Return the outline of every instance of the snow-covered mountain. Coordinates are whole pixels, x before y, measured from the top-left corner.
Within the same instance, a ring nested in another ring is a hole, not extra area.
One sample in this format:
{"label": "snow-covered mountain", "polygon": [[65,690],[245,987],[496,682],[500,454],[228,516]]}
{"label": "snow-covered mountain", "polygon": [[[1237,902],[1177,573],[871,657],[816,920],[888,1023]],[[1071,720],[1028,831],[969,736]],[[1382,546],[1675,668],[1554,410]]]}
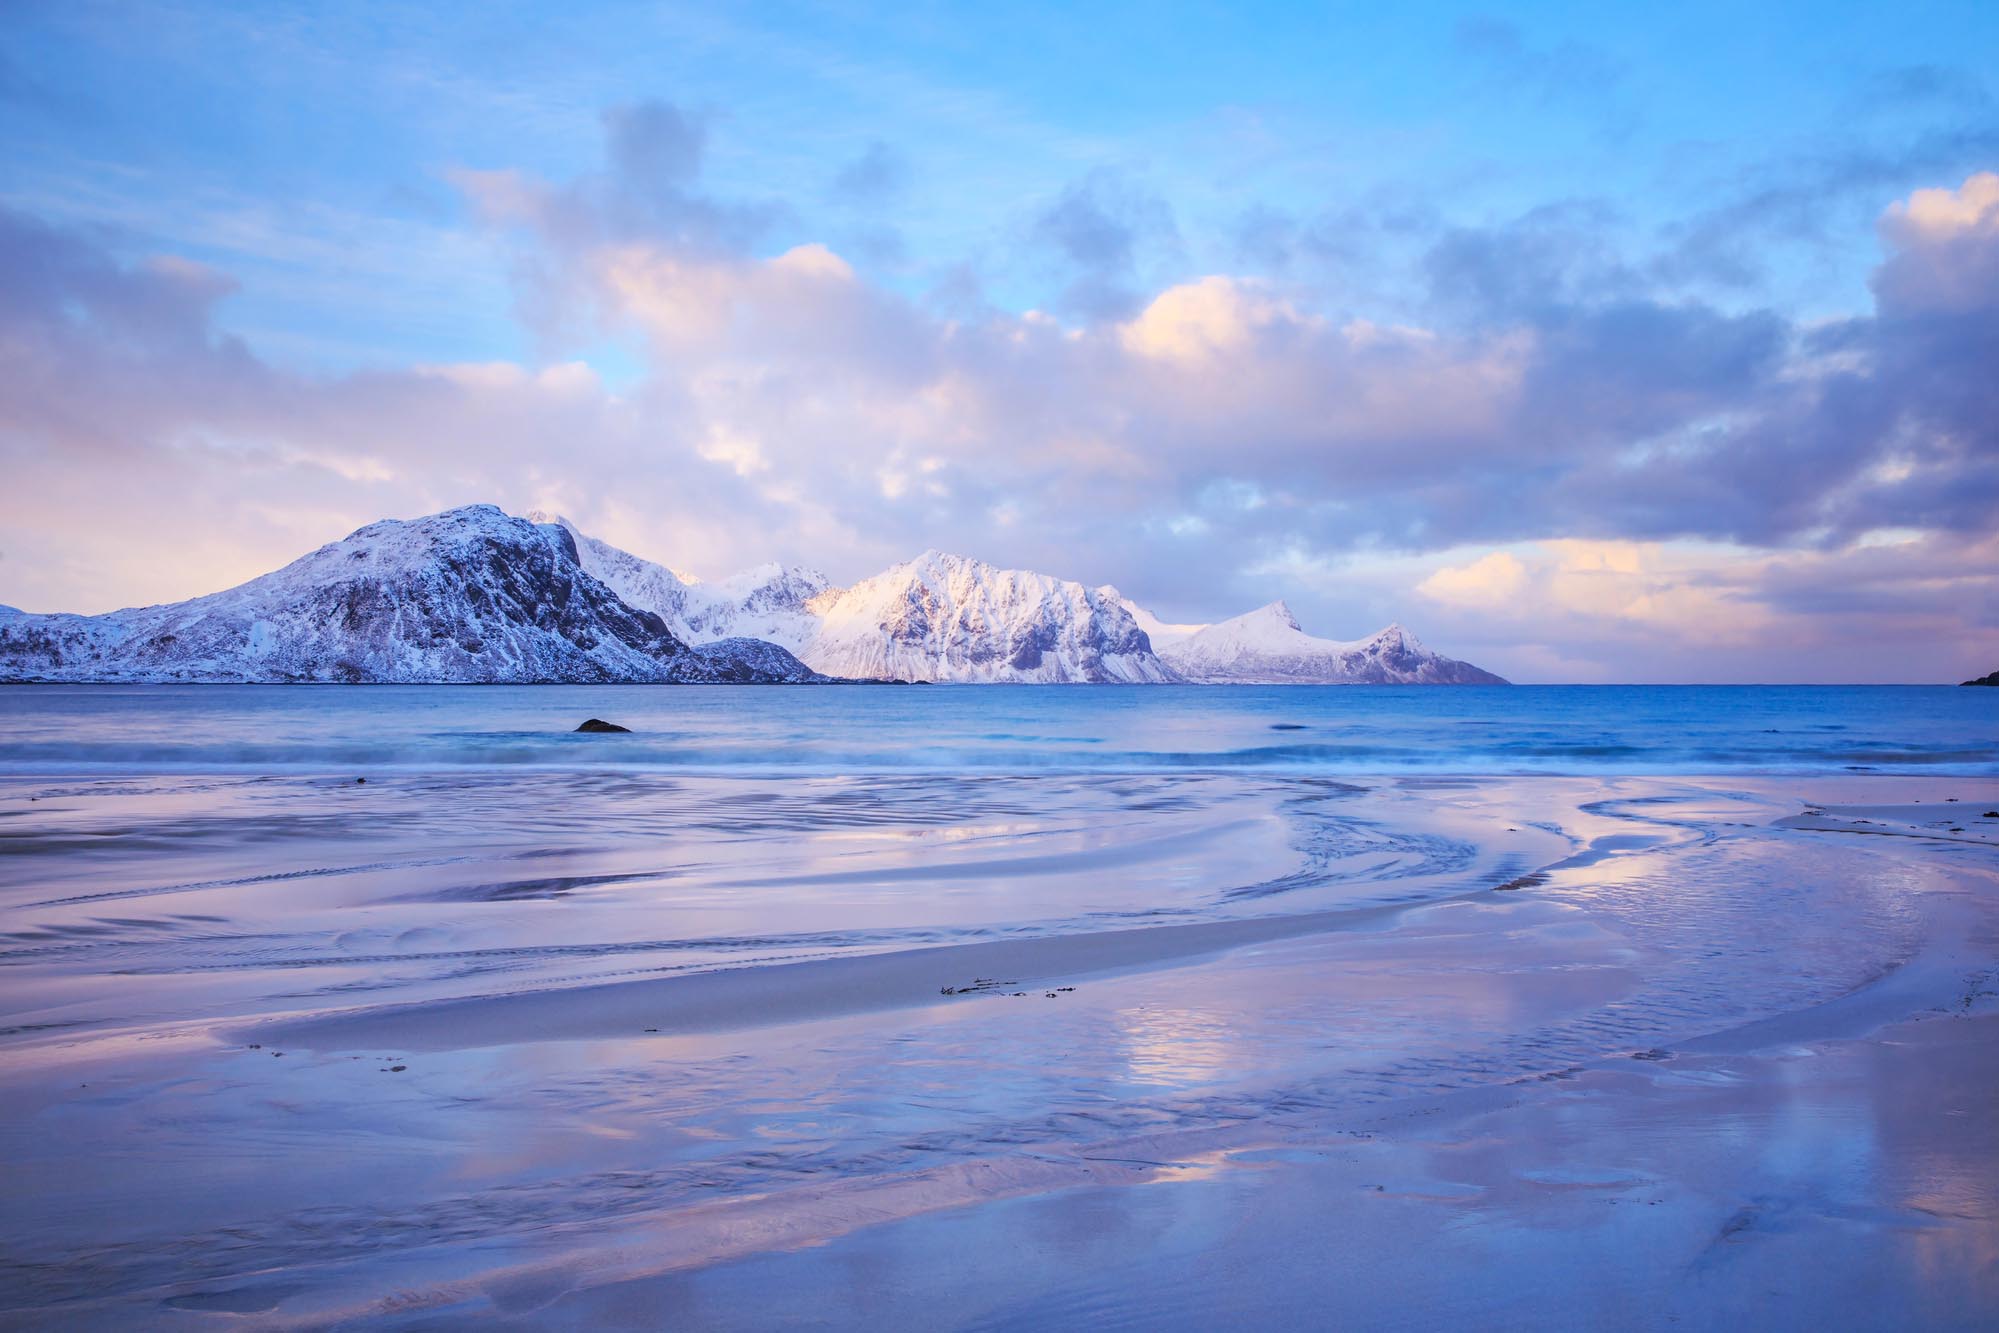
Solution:
{"label": "snow-covered mountain", "polygon": [[677,637],[692,642],[685,630],[686,584],[675,571],[631,554],[582,532],[566,519],[532,510],[525,517],[561,549],[566,547],[585,571],[612,590],[620,599],[632,607],[657,614]]}
{"label": "snow-covered mountain", "polygon": [[545,529],[567,532],[586,571],[606,584],[631,606],[658,614],[677,637],[695,645],[732,637],[755,638],[795,648],[808,638],[816,624],[804,605],[827,589],[828,579],[816,570],[770,563],[714,583],[707,583],[621,549],[585,533],[565,517],[534,511],[527,518]]}
{"label": "snow-covered mountain", "polygon": [[846,589],[823,592],[805,605],[818,624],[795,652],[815,669],[838,675],[932,681],[1097,682],[1152,683],[1173,679],[1113,589],[1097,589],[1027,571],[999,569],[980,561],[932,550]]}
{"label": "snow-covered mountain", "polygon": [[0,679],[93,681],[618,682],[802,681],[817,678],[780,647],[731,639],[693,647],[676,636],[658,615],[629,605],[582,566],[575,543],[487,505],[475,505],[414,520],[377,522],[240,587],[185,602],[92,615],[0,615]]}
{"label": "snow-covered mountain", "polygon": [[695,644],[723,634],[748,635],[785,646],[816,671],[850,678],[966,682],[1157,682],[1171,680],[1116,592],[1019,570],[1002,570],[977,560],[931,551],[842,590],[814,569],[770,563],[720,582],[704,583],[590,537],[568,520],[536,513],[529,517],[571,535],[585,567],[633,605],[659,614],[678,635]]}
{"label": "snow-covered mountain", "polygon": [[1431,652],[1398,623],[1360,641],[1344,642],[1317,638],[1303,632],[1287,605],[1280,600],[1236,618],[1208,626],[1162,626],[1164,644],[1154,643],[1161,659],[1183,678],[1196,683],[1286,684],[1295,683],[1414,684],[1505,684],[1505,680],[1476,666]]}
{"label": "snow-covered mountain", "polygon": [[1203,624],[1174,624],[1161,621],[1158,617],[1128,599],[1123,598],[1114,588],[1106,588],[1109,594],[1118,598],[1132,616],[1138,627],[1146,633],[1155,653],[1163,656],[1167,648],[1209,627]]}

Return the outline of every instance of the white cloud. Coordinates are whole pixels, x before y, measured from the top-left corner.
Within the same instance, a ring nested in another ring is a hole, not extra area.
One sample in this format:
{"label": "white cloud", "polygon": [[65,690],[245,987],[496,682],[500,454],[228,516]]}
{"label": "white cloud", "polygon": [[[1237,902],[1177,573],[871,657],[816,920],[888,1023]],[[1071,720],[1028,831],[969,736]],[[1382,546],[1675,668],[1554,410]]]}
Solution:
{"label": "white cloud", "polygon": [[1275,299],[1255,285],[1224,275],[1214,275],[1166,289],[1118,332],[1124,348],[1139,356],[1183,363],[1196,363],[1250,352],[1263,331],[1282,326],[1304,328],[1313,325],[1287,304]]}
{"label": "white cloud", "polygon": [[1968,233],[1999,233],[1999,174],[1983,172],[1972,175],[1957,189],[1933,188],[1915,190],[1906,200],[1892,203],[1884,215],[1883,228],[1900,244],[1928,243]]}
{"label": "white cloud", "polygon": [[1733,596],[1727,585],[1761,562],[1746,553],[1690,552],[1659,543],[1558,539],[1535,544],[1520,553],[1496,550],[1464,564],[1442,566],[1417,585],[1417,592],[1437,603],[1491,617],[1565,617],[1641,624],[1711,642],[1745,642],[1767,626],[1767,616]]}
{"label": "white cloud", "polygon": [[1462,565],[1441,567],[1417,584],[1416,591],[1435,602],[1460,610],[1485,611],[1504,611],[1514,608],[1529,579],[1528,567],[1511,552],[1494,551]]}

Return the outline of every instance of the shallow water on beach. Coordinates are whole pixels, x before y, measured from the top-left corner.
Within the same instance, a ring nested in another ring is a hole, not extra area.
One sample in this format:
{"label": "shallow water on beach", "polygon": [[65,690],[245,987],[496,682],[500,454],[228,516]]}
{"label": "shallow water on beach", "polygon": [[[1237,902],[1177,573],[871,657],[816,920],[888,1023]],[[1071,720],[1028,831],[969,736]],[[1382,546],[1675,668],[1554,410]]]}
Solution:
{"label": "shallow water on beach", "polygon": [[[1999,1308],[1999,1142],[1985,1108],[1998,1088],[1999,787],[1982,764],[1937,759],[1987,744],[1954,694],[1862,694],[1841,725],[1875,748],[1900,708],[1935,707],[1904,739],[1910,772],[1849,772],[1842,740],[1802,772],[1748,764],[1701,778],[1575,765],[1561,776],[1452,773],[1434,755],[1370,773],[1317,762],[1158,763],[1158,755],[1245,754],[1275,724],[1421,732],[1414,716],[1355,691],[1220,691],[1212,716],[1148,690],[884,691],[14,691],[0,782],[0,1321],[35,1326],[525,1326],[1210,1327],[1236,1319],[1544,1326],[1703,1324],[1747,1308],[1766,1326],[1987,1326]],[[826,771],[832,747],[881,746],[918,724],[948,729],[979,763]],[[757,757],[794,743],[814,761],[656,762],[670,733],[712,758],[733,696]],[[1013,763],[1006,756],[1091,738],[1142,763]],[[579,713],[641,726],[641,755],[580,747],[632,738],[567,736]],[[409,756],[442,745],[458,760],[330,767],[347,742]],[[1833,709],[1742,696],[1736,722],[1832,717]],[[1548,706],[1497,725],[1566,734]],[[1659,700],[1588,724],[1615,735]],[[294,761],[259,766],[242,747],[281,746]],[[492,761],[509,734],[538,758]],[[38,760],[61,737],[88,760]]]}

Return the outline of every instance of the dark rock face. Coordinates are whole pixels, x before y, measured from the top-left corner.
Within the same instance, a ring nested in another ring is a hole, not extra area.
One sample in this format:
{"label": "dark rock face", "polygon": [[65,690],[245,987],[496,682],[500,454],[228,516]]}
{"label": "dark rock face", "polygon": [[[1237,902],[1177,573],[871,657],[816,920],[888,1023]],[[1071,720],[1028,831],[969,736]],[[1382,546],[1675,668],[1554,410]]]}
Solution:
{"label": "dark rock face", "polygon": [[1029,626],[1012,641],[1006,664],[1016,670],[1031,671],[1040,667],[1045,656],[1057,650],[1057,633],[1054,625],[1044,622]]}
{"label": "dark rock face", "polygon": [[1961,683],[1966,686],[1976,686],[1999,687],[1999,670],[1982,677]]}
{"label": "dark rock face", "polygon": [[586,720],[575,729],[577,733],[630,733],[630,728],[595,718]]}
{"label": "dark rock face", "polygon": [[491,506],[476,505],[415,520],[379,522],[236,589],[182,603],[89,616],[0,616],[0,680],[417,683],[765,682],[818,679],[781,648],[711,645],[697,652],[672,634],[660,616],[628,606],[575,561],[575,546]]}

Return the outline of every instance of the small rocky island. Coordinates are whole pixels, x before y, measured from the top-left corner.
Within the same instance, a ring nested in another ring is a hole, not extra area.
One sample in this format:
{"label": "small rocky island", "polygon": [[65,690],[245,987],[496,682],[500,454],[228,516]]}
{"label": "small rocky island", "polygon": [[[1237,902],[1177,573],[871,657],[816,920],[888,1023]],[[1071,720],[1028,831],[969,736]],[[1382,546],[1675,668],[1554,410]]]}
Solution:
{"label": "small rocky island", "polygon": [[1982,686],[1999,687],[1999,671],[1995,671],[1982,677],[1962,682],[1963,686]]}

